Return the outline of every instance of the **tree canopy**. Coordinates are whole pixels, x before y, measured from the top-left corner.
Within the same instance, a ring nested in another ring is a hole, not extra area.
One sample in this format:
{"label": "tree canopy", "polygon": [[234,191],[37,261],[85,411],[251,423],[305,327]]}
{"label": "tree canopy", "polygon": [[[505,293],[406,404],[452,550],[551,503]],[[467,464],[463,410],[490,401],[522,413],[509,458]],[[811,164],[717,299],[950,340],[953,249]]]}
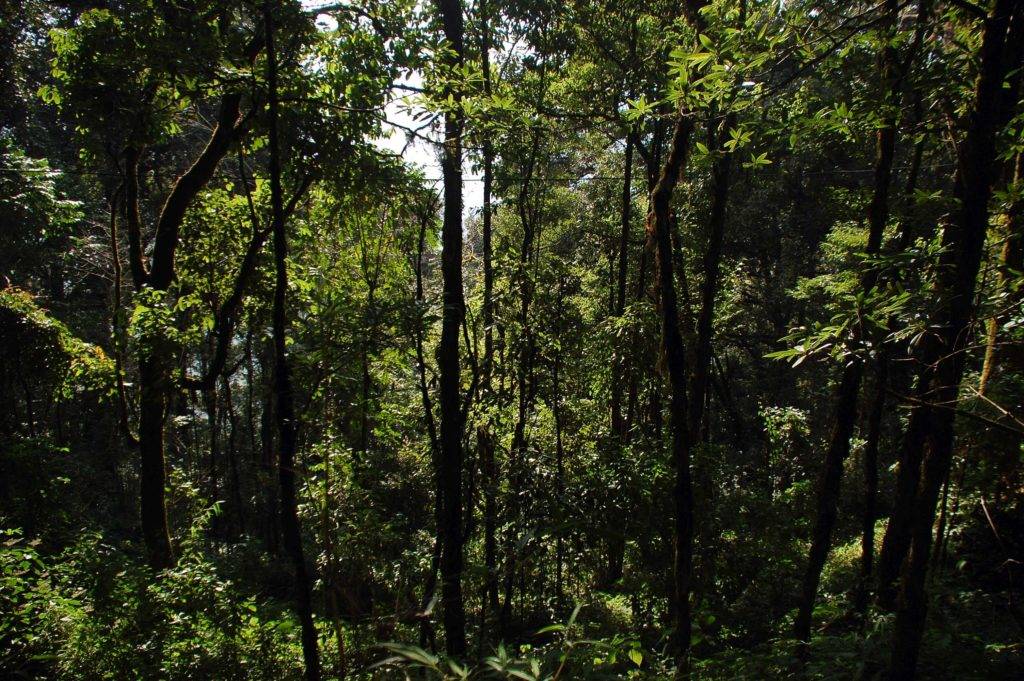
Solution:
{"label": "tree canopy", "polygon": [[0,12],[0,351],[0,673],[8,678],[305,679],[952,679],[1024,678],[1024,334],[1024,1],[760,1],[414,0],[9,0]]}

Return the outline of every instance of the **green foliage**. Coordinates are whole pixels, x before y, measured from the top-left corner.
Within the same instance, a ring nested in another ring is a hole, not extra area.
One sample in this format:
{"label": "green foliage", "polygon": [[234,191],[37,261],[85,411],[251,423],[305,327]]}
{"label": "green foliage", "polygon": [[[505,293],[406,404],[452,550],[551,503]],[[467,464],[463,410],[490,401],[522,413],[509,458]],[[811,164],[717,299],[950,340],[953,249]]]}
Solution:
{"label": "green foliage", "polygon": [[[864,447],[879,358],[892,356],[879,444],[877,548],[891,503],[910,392],[927,388],[917,354],[937,336],[939,263],[957,246],[942,234],[959,209],[950,194],[971,115],[981,24],[964,2],[900,6],[891,26],[880,5],[714,1],[463,2],[464,60],[455,66],[434,5],[413,0],[272,3],[277,51],[280,149],[287,249],[286,348],[296,410],[296,503],[325,678],[670,679],[676,466],[649,193],[662,174],[678,112],[689,122],[685,161],[670,201],[674,281],[689,371],[696,375],[698,323],[710,319],[709,382],[700,429],[686,433],[691,450],[694,533],[692,678],[859,678],[885,666],[894,622],[889,614],[850,615],[859,570]],[[0,419],[0,576],[0,676],[45,678],[292,679],[303,673],[291,561],[282,540],[275,348],[272,343],[271,183],[263,3],[130,0],[62,3],[17,0],[0,10],[0,272],[12,285],[0,291],[0,387],[8,402]],[[1022,194],[1000,167],[975,324],[968,332],[954,471],[946,498],[948,543],[936,566],[921,674],[929,678],[1016,678],[1023,663],[1010,610],[1020,546],[1021,273],[1014,264],[996,265]],[[459,328],[464,602],[470,643],[466,660],[446,657],[437,552],[438,360],[444,294],[440,262],[461,255],[465,323]],[[868,360],[827,563],[815,607],[809,659],[801,667],[791,632],[814,519],[817,475],[835,422],[835,370],[855,359]],[[161,425],[173,567],[155,574],[141,558],[138,428],[142,407]],[[441,252],[439,169],[409,162],[439,150],[444,118],[461,119],[465,249]],[[166,291],[138,281],[126,254],[152,265],[159,214],[176,187],[189,189]],[[881,254],[864,256],[879,134],[892,121],[897,135]],[[209,177],[192,175],[226,94],[241,98],[237,125]],[[973,398],[990,316],[996,320],[995,369],[986,397]],[[485,290],[484,222],[478,199],[484,166],[490,167],[490,298]],[[998,137],[994,165],[1020,151],[1019,114]],[[134,233],[124,174],[138,151],[139,231]],[[909,61],[895,93],[878,60],[887,47]],[[143,405],[139,360],[157,361],[156,399]],[[721,250],[709,240],[713,215],[725,215]],[[211,385],[194,381],[223,359]],[[491,70],[482,71],[485,18]],[[402,155],[382,139],[407,136]],[[484,587],[498,581],[497,609]]]}
{"label": "green foliage", "polygon": [[656,678],[655,673],[663,670],[656,661],[649,661],[645,666],[645,657],[638,641],[619,636],[605,639],[582,639],[577,621],[582,607],[577,604],[565,623],[553,624],[539,629],[534,635],[539,639],[549,639],[539,645],[523,644],[515,651],[500,643],[493,654],[484,658],[477,667],[466,667],[455,661],[428,652],[416,646],[388,642],[381,646],[391,654],[374,664],[372,668],[404,670],[414,670],[432,679],[454,680],[463,679],[500,679],[528,681],[551,681],[582,676],[586,678]]}
{"label": "green foliage", "polygon": [[0,344],[12,354],[2,373],[4,385],[14,390],[15,381],[30,382],[33,390],[41,388],[54,399],[67,399],[79,391],[109,392],[113,388],[114,370],[113,363],[101,349],[74,336],[66,326],[39,307],[30,293],[14,288],[0,289]]}
{"label": "green foliage", "polygon": [[0,224],[6,225],[0,232],[0,270],[17,281],[40,283],[46,280],[47,256],[61,258],[75,224],[83,218],[82,202],[66,198],[62,190],[64,176],[44,158],[33,158],[20,148],[6,131],[0,130]]}
{"label": "green foliage", "polygon": [[58,557],[43,558],[36,549],[38,541],[26,542],[17,530],[4,530],[0,554],[0,640],[4,644],[0,667],[7,674],[51,678],[115,678],[134,677],[184,679],[197,677],[233,679],[286,679],[302,677],[297,665],[297,628],[284,607],[258,603],[240,592],[235,584],[218,576],[216,566],[189,541],[179,564],[156,581],[138,559],[94,535],[85,535]]}

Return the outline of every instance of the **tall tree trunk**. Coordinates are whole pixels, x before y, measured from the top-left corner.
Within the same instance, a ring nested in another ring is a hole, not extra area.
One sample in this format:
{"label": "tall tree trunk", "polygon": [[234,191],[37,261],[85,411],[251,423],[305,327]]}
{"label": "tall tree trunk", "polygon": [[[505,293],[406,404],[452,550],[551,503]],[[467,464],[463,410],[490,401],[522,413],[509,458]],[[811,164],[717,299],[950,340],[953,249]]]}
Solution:
{"label": "tall tree trunk", "polygon": [[[633,133],[626,136],[626,146],[624,156],[624,177],[621,200],[620,234],[617,255],[616,276],[611,298],[613,316],[622,318],[625,309],[627,290],[628,257],[630,240],[632,205],[632,174],[634,143]],[[630,344],[625,343],[626,337],[617,333],[612,346],[610,394],[610,425],[615,441],[611,465],[617,474],[623,460],[623,449],[628,440],[627,424],[623,414],[622,403],[623,392],[621,388],[623,377],[629,370],[627,366]],[[613,526],[609,527],[606,568],[601,580],[605,587],[610,587],[621,579],[623,571],[625,546],[625,536],[622,532],[621,524],[616,524],[613,518]],[[611,501],[616,516],[623,513],[621,489]]]}
{"label": "tall tree trunk", "polygon": [[296,463],[297,431],[293,389],[286,345],[287,243],[281,181],[281,154],[278,133],[278,115],[277,68],[274,29],[274,1],[268,0],[264,9],[266,37],[269,129],[269,171],[271,183],[272,225],[275,269],[275,281],[272,318],[274,353],[274,377],[275,411],[279,435],[278,466],[281,495],[281,522],[284,547],[293,565],[296,612],[300,621],[306,681],[319,681],[321,674],[317,635],[313,619],[311,585],[303,548],[297,505]]}
{"label": "tall tree trunk", "polygon": [[[140,456],[140,519],[149,565],[157,571],[173,566],[175,560],[168,527],[165,497],[164,423],[168,404],[171,378],[167,360],[159,345],[159,339],[147,338],[139,353],[139,421],[138,444]],[[143,258],[140,235],[138,181],[140,150],[131,148],[126,151],[126,209],[129,243],[129,264],[135,289],[142,289],[148,277]]]}
{"label": "tall tree trunk", "polygon": [[[218,397],[215,383],[212,388],[202,390],[202,398],[208,421],[209,453],[209,484],[210,500],[215,504],[221,502],[218,477],[218,461],[220,457],[220,443]],[[220,536],[222,527],[218,516],[214,515],[211,521],[211,532],[214,537]]]}
{"label": "tall tree trunk", "polygon": [[[733,155],[723,149],[713,168],[712,185],[712,202],[708,228],[708,241],[703,262],[704,279],[701,294],[701,306],[697,322],[696,339],[688,404],[690,440],[694,442],[698,441],[704,422],[704,410],[711,364],[714,311],[720,279],[719,275],[729,190],[730,177]],[[736,115],[730,112],[721,128],[723,134],[736,126]]]}
{"label": "tall tree trunk", "polygon": [[277,556],[280,550],[280,486],[277,480],[278,471],[276,420],[274,401],[273,368],[273,342],[271,338],[261,350],[260,363],[261,367],[260,376],[264,380],[260,419],[260,472],[258,489],[260,489],[261,509],[260,517],[265,548],[270,555]]}
{"label": "tall tree trunk", "polygon": [[[494,340],[493,336],[494,314],[493,292],[494,278],[492,255],[492,207],[493,159],[494,153],[490,130],[483,130],[483,195],[482,206],[483,270],[483,286],[482,321],[484,328],[484,355],[481,392],[486,406],[493,397],[492,378],[494,362]],[[489,418],[478,430],[478,445],[480,452],[484,497],[484,556],[486,572],[483,599],[481,626],[486,627],[487,613],[496,614],[498,609],[497,539],[497,469],[495,461],[495,445]],[[484,92],[486,98],[492,94],[492,83],[489,51],[491,43],[490,22],[486,0],[480,1],[481,28],[481,52]]]}
{"label": "tall tree trunk", "polygon": [[[439,467],[441,447],[427,381],[425,356],[423,338],[423,323],[420,319],[415,326],[414,337],[421,400],[429,439],[431,460],[435,475],[435,486],[440,490]],[[440,494],[435,494],[433,511],[435,526],[435,534],[429,571],[423,594],[421,612],[426,611],[435,595],[437,583],[437,574],[440,564],[442,513]],[[423,310],[425,303],[423,281],[423,255],[425,244],[427,227],[433,218],[432,212],[437,207],[432,203],[424,208],[420,218],[420,226],[414,268],[416,286],[414,302]],[[421,620],[420,643],[422,648],[429,638],[434,643],[433,629],[429,618],[424,616]]]}
{"label": "tall tree trunk", "polygon": [[[936,282],[936,287],[942,294],[955,296],[934,313],[937,323],[954,324],[956,316],[964,314],[964,305],[973,314],[973,302],[962,298],[962,291],[973,291],[987,224],[982,226],[980,235],[972,232],[977,218],[976,212],[982,211],[987,222],[987,201],[991,191],[994,153],[990,151],[987,159],[979,161],[974,155],[994,146],[994,135],[1011,117],[1020,83],[1019,71],[1003,91],[987,81],[997,77],[1002,84],[1003,75],[1020,62],[1020,52],[1024,39],[1016,3],[1010,0],[998,3],[985,21],[981,57],[990,60],[982,65],[975,91],[975,108],[971,114],[967,136],[960,148],[955,190],[958,200],[961,193],[971,198],[969,212],[963,206],[952,221],[944,226],[942,244],[953,243],[960,248],[961,256],[947,255],[942,262],[950,261],[944,280]],[[930,337],[919,348],[915,358],[920,370],[914,395],[914,407],[911,411],[900,452],[895,501],[883,540],[878,562],[877,599],[882,608],[893,608],[897,594],[895,584],[913,541],[912,529],[927,442],[935,439],[929,403],[938,404],[937,393],[940,367],[948,372],[957,368],[948,360],[939,365],[939,359],[950,360],[945,334],[942,338]],[[980,197],[964,187],[977,188],[982,180],[986,183],[985,196]],[[1009,40],[1006,36],[1010,13],[1015,11],[1017,18],[1010,30]],[[974,248],[978,250],[978,265],[972,265]],[[1004,44],[1012,48],[1004,63]],[[965,177],[979,169],[983,172],[980,177]],[[978,198],[985,198],[985,204],[978,208]],[[987,37],[993,44],[986,45],[983,40]],[[981,165],[968,167],[968,161]]]}
{"label": "tall tree trunk", "polygon": [[[447,654],[461,658],[466,652],[465,617],[462,588],[463,552],[462,521],[462,438],[463,426],[460,401],[460,382],[459,331],[464,311],[462,272],[462,145],[463,113],[458,109],[461,101],[459,87],[448,83],[444,90],[452,96],[456,109],[445,112],[445,137],[441,164],[444,184],[444,211],[442,241],[443,306],[441,339],[437,354],[440,373],[440,434],[441,450],[439,475],[442,504],[442,544],[441,567],[443,618]],[[452,52],[448,59],[454,72],[458,72],[463,63],[463,8],[460,0],[436,0],[448,46]]]}
{"label": "tall tree trunk", "polygon": [[[213,176],[218,165],[240,133],[240,94],[230,93],[222,96],[216,125],[206,146],[189,169],[176,180],[157,218],[149,272],[145,266],[142,245],[138,176],[141,150],[130,146],[125,153],[125,205],[129,247],[129,265],[136,290],[145,286],[165,295],[175,277],[175,256],[181,225],[188,207]],[[142,339],[139,351],[140,424],[139,429],[141,526],[149,564],[155,569],[164,569],[174,564],[174,557],[168,530],[165,497],[164,423],[173,387],[172,372],[174,355],[167,349],[165,337],[150,336]]]}
{"label": "tall tree trunk", "polygon": [[673,498],[675,509],[672,585],[675,617],[672,648],[677,662],[677,678],[687,678],[689,674],[689,655],[691,632],[691,619],[689,599],[692,568],[693,508],[690,463],[690,446],[687,419],[687,369],[683,340],[679,328],[671,234],[671,198],[685,165],[693,126],[691,117],[681,110],[675,123],[670,149],[658,182],[651,196],[651,210],[647,219],[647,230],[651,233],[656,244],[660,295],[662,343],[669,375],[670,391],[670,422],[672,441],[672,461],[675,471]]}
{"label": "tall tree trunk", "polygon": [[1005,90],[1002,83],[1008,72],[1020,66],[1024,37],[1024,4],[1017,0],[998,0],[983,25],[979,72],[966,138],[961,146],[954,190],[960,207],[943,231],[940,263],[935,282],[935,300],[939,301],[930,325],[940,331],[932,342],[919,380],[926,388],[926,400],[912,409],[910,423],[923,422],[924,441],[920,480],[913,501],[910,530],[911,543],[902,574],[893,640],[890,679],[914,679],[927,608],[925,585],[936,506],[942,484],[948,475],[953,447],[955,410],[948,408],[956,405],[970,337],[969,329],[975,310],[975,287],[988,227],[988,205],[994,180],[995,136],[1011,117],[1017,94],[1016,84]]}
{"label": "tall tree trunk", "polygon": [[[854,610],[859,613],[866,613],[875,567],[875,524],[877,520],[878,473],[878,457],[893,358],[896,353],[894,348],[886,346],[879,353],[875,367],[875,386],[868,418],[868,426],[862,463],[864,478],[864,505],[862,519],[862,550],[859,579],[854,595]],[[894,247],[896,253],[902,252],[909,246],[913,231],[909,217],[923,156],[924,138],[922,137],[915,142],[905,184],[902,191],[903,217]],[[923,115],[923,108],[918,94],[913,105],[913,119],[910,127],[911,133],[920,125]],[[924,4],[919,4],[919,24],[923,24]],[[895,320],[890,320],[890,332],[897,330]]]}
{"label": "tall tree trunk", "polygon": [[137,438],[131,431],[127,395],[124,378],[124,354],[123,350],[124,338],[122,328],[122,270],[117,221],[121,188],[117,188],[109,198],[109,232],[113,272],[111,314],[111,329],[119,428],[130,443],[137,446]]}
{"label": "tall tree trunk", "polygon": [[[621,202],[621,225],[618,252],[616,296],[614,313],[616,317],[621,317],[625,310],[632,207],[632,173],[634,144],[632,135],[627,135],[624,157],[624,176]],[[622,375],[626,369],[626,357],[621,343],[617,342],[613,345],[615,355],[612,361],[611,402],[610,406],[612,431],[618,436],[620,443],[625,441],[625,424],[622,411],[622,392],[620,388]]]}
{"label": "tall tree trunk", "polygon": [[[552,370],[552,410],[554,419],[556,446],[556,507],[559,519],[564,518],[565,482],[564,450],[562,432],[563,424],[561,406],[561,368],[562,356],[560,342],[563,289],[563,281],[559,279],[556,307],[556,347]],[[560,611],[564,609],[565,596],[563,579],[564,557],[564,542],[563,531],[559,528],[556,539],[556,602]]]}
{"label": "tall tree trunk", "polygon": [[[517,275],[519,282],[520,305],[519,314],[521,336],[516,368],[517,398],[517,415],[510,447],[509,470],[510,483],[513,490],[522,490],[525,485],[524,464],[527,446],[526,427],[532,408],[536,384],[534,378],[535,341],[530,318],[533,293],[533,286],[531,266],[534,261],[535,225],[534,212],[529,208],[530,188],[540,143],[541,128],[534,127],[530,152],[517,197],[517,209],[523,233],[519,256]],[[504,598],[500,618],[501,633],[506,632],[511,619],[515,572],[518,562],[515,547],[520,529],[519,524],[522,511],[520,495],[513,493],[509,504],[508,519],[511,530],[507,536],[505,555],[505,569]]]}
{"label": "tall tree trunk", "polygon": [[[831,546],[832,534],[836,520],[843,465],[850,452],[850,442],[857,416],[857,400],[864,369],[862,359],[853,354],[844,366],[835,401],[835,420],[829,445],[817,484],[817,508],[808,561],[803,579],[798,612],[794,625],[794,633],[799,640],[809,642],[813,609],[822,570]],[[882,116],[882,127],[876,132],[876,150],[872,199],[868,211],[868,237],[865,251],[868,256],[878,255],[890,209],[888,199],[896,140],[896,129],[901,98],[895,89],[900,79],[895,75],[897,56],[891,40],[887,40],[880,54],[881,79],[886,108]],[[861,276],[860,289],[866,297],[875,287],[879,271],[872,266]],[[887,0],[885,10],[888,33],[894,30],[897,18],[897,4],[895,0]],[[857,344],[865,333],[860,320],[861,313],[858,303],[858,321],[852,327],[852,343]]]}
{"label": "tall tree trunk", "polygon": [[[711,368],[716,298],[720,280],[720,266],[725,228],[733,154],[719,147],[720,156],[715,160],[712,171],[712,201],[708,224],[708,238],[703,258],[703,281],[701,291],[701,305],[696,324],[693,355],[691,360],[688,402],[688,440],[691,444],[699,442],[708,434],[706,409],[710,396],[708,389]],[[704,492],[698,503],[711,507],[714,503],[714,487],[709,468],[699,462],[694,468],[698,491]],[[709,560],[702,563],[701,578],[693,586],[699,595],[712,580],[713,576],[707,567],[714,562]],[[729,131],[736,126],[737,116],[730,111],[719,129],[718,140],[725,139]],[[714,522],[715,513],[709,511],[703,515],[708,521],[702,525],[703,536],[709,539],[716,537]],[[740,24],[745,20],[745,3],[741,3]],[[713,139],[709,139],[710,148],[721,146]],[[689,314],[683,313],[688,318],[692,318]],[[709,137],[716,137],[709,132]]]}

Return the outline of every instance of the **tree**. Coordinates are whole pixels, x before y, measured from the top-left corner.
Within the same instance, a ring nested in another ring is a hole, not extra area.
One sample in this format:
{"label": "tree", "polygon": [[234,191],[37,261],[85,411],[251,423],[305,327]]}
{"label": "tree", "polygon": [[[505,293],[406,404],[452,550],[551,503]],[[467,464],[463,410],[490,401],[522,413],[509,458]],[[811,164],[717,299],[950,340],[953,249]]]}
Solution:
{"label": "tree", "polygon": [[308,575],[297,508],[296,471],[296,450],[297,428],[293,391],[286,345],[286,299],[288,286],[287,263],[287,240],[282,182],[282,162],[278,131],[278,89],[277,56],[275,48],[275,5],[268,0],[264,10],[264,23],[267,64],[269,171],[271,185],[272,227],[274,247],[275,278],[273,310],[274,380],[274,408],[279,434],[278,468],[281,492],[281,521],[284,546],[292,561],[295,574],[295,599],[302,630],[302,646],[305,665],[305,678],[309,681],[318,681],[321,677],[316,628],[313,619],[310,579]]}
{"label": "tree", "polygon": [[[445,86],[446,97],[452,102],[452,109],[445,112],[445,133],[441,165],[444,178],[444,222],[442,230],[442,270],[444,282],[444,295],[441,339],[437,354],[440,371],[440,453],[436,492],[441,498],[441,526],[438,530],[442,545],[441,564],[442,596],[447,652],[457,658],[466,653],[465,618],[462,590],[463,555],[462,518],[462,486],[463,464],[462,441],[463,425],[459,347],[459,333],[464,313],[462,281],[462,143],[463,117],[459,109],[461,94],[457,85],[450,83]],[[457,0],[438,0],[438,8],[446,41],[448,78],[456,78],[464,62],[464,26],[461,3]]]}
{"label": "tree", "polygon": [[924,589],[939,491],[949,471],[953,445],[955,412],[944,406],[956,403],[965,364],[963,350],[974,309],[974,290],[988,228],[988,204],[992,189],[996,135],[1011,117],[1017,103],[1019,78],[1015,78],[1007,92],[1002,86],[1007,74],[1020,67],[1024,40],[1024,8],[1017,2],[997,2],[984,21],[980,50],[980,62],[967,135],[962,145],[954,191],[960,207],[943,230],[942,242],[945,249],[934,289],[941,302],[931,321],[940,332],[922,351],[922,371],[918,379],[927,403],[918,405],[911,412],[905,447],[923,452],[905,452],[904,462],[921,461],[920,477],[913,500],[903,500],[913,505],[909,531],[910,544],[901,580],[890,671],[893,678],[914,678],[927,605]]}

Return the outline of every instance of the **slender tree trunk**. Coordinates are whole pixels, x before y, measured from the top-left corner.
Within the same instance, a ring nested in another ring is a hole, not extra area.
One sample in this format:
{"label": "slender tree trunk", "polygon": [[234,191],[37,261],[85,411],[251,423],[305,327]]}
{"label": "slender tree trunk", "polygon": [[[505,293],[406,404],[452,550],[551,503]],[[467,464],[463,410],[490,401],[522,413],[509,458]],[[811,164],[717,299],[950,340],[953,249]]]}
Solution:
{"label": "slender tree trunk", "polygon": [[[708,241],[703,263],[704,279],[701,294],[701,306],[697,322],[696,339],[688,404],[690,440],[694,442],[698,441],[704,422],[704,410],[711,364],[713,327],[715,305],[720,279],[719,275],[729,190],[729,185],[733,154],[721,150],[722,154],[716,161],[713,169],[712,204],[708,227]],[[720,130],[725,134],[736,125],[736,115],[730,112]]]}
{"label": "slender tree trunk", "polygon": [[[632,208],[632,175],[634,139],[632,134],[627,134],[624,158],[624,178],[621,200],[620,236],[617,251],[618,256],[615,279],[611,292],[611,314],[620,319],[625,311]],[[621,388],[624,374],[629,373],[628,356],[631,344],[624,343],[618,334],[613,343],[613,352],[611,360],[610,405],[610,421],[611,431],[616,440],[611,466],[617,473],[622,461],[623,449],[628,439],[627,424],[623,414],[622,404],[623,392]],[[613,520],[613,524],[608,531],[607,558],[605,572],[601,580],[606,588],[612,586],[621,579],[624,565],[625,539],[621,526]],[[621,489],[612,500],[615,516],[623,513]]]}
{"label": "slender tree trunk", "polygon": [[[440,373],[441,449],[439,477],[443,512],[441,568],[443,617],[447,653],[453,657],[463,657],[466,651],[465,617],[462,588],[463,552],[462,521],[462,438],[463,426],[460,401],[460,382],[459,331],[464,311],[462,272],[462,141],[463,115],[457,108],[461,100],[457,86],[448,83],[444,90],[453,97],[456,108],[445,113],[445,138],[441,165],[444,182],[444,213],[442,239],[442,267],[443,289],[442,335],[437,355]],[[457,71],[463,64],[463,8],[460,0],[436,0],[448,46],[452,53],[449,65]]]}
{"label": "slender tree trunk", "polygon": [[[440,490],[441,482],[439,476],[441,447],[427,382],[422,321],[418,321],[415,328],[414,337],[421,400],[429,439],[431,460],[435,475],[435,487]],[[435,494],[433,511],[435,527],[435,534],[431,557],[431,563],[423,594],[421,612],[426,611],[435,595],[437,583],[437,574],[440,564],[442,513],[441,498],[440,494]],[[420,225],[414,269],[416,286],[414,302],[422,308],[425,304],[422,270],[427,227],[433,217],[429,211],[433,211],[436,206],[430,205],[425,207],[420,219]],[[421,620],[420,635],[420,645],[424,646],[429,638],[433,644],[433,629],[429,617],[424,616]]]}
{"label": "slender tree trunk", "polygon": [[[519,256],[517,276],[519,280],[520,305],[519,316],[521,336],[516,368],[517,398],[517,414],[510,451],[509,466],[509,478],[513,490],[522,490],[525,486],[524,462],[527,448],[526,425],[533,403],[536,386],[533,366],[536,350],[530,315],[533,295],[532,267],[536,232],[533,212],[529,206],[530,188],[540,143],[540,128],[534,127],[531,149],[517,197],[517,208],[523,233]],[[511,527],[506,543],[504,597],[500,618],[500,627],[503,634],[507,631],[511,619],[516,570],[518,563],[515,547],[520,529],[519,525],[522,513],[520,494],[512,494],[508,514],[508,523]]]}
{"label": "slender tree trunk", "polygon": [[260,517],[263,530],[265,547],[270,556],[278,556],[280,549],[280,486],[277,480],[278,474],[278,464],[276,422],[274,400],[273,369],[273,357],[274,347],[272,340],[261,350],[261,377],[265,380],[260,419],[260,483],[262,506]]}
{"label": "slender tree trunk", "polygon": [[369,368],[369,360],[366,348],[369,338],[365,338],[360,362],[361,370],[360,413],[360,432],[358,446],[358,462],[362,465],[366,465],[366,458],[369,446],[370,428],[370,396],[371,378]]}
{"label": "slender tree trunk", "polygon": [[122,271],[117,218],[121,191],[119,187],[109,199],[109,231],[113,272],[112,295],[111,329],[119,424],[122,433],[132,445],[137,445],[137,437],[131,432],[127,395],[124,378],[124,355],[123,346],[124,340],[121,323],[122,317]]}
{"label": "slender tree trunk", "polygon": [[[857,612],[865,613],[868,605],[875,568],[874,556],[876,543],[875,526],[877,519],[878,459],[885,409],[893,359],[897,349],[890,347],[882,347],[875,366],[876,381],[868,419],[868,429],[864,450],[864,506],[862,520],[862,551],[859,580],[854,596],[854,607]],[[894,247],[896,253],[903,252],[909,245],[914,231],[909,217],[910,209],[913,204],[924,148],[924,139],[920,138],[915,143],[903,193],[904,216]],[[914,103],[911,131],[916,130],[924,116],[919,94]],[[895,321],[890,321],[890,332],[895,330]],[[919,5],[919,13],[924,11],[923,5]],[[919,16],[918,22],[925,21]]]}
{"label": "slender tree trunk", "polygon": [[[218,461],[220,457],[220,437],[218,420],[219,414],[217,390],[215,385],[202,391],[203,404],[207,415],[209,446],[209,482],[210,500],[215,504],[221,502],[218,475]],[[222,524],[218,516],[214,515],[211,521],[211,533],[215,538],[221,535]]]}
{"label": "slender tree trunk", "polygon": [[988,205],[994,180],[995,136],[1010,118],[1016,102],[1017,87],[1002,88],[1006,74],[1020,65],[1024,39],[1024,4],[1016,0],[998,0],[983,25],[979,73],[966,138],[961,147],[954,194],[960,203],[958,211],[943,230],[942,243],[944,248],[935,284],[936,300],[942,301],[931,320],[939,331],[933,353],[920,379],[927,387],[927,401],[914,407],[910,421],[923,421],[925,435],[920,482],[914,500],[910,535],[911,543],[902,575],[893,639],[890,679],[912,679],[915,675],[927,608],[925,585],[936,507],[941,486],[948,475],[953,447],[955,411],[947,407],[957,404],[959,385],[966,362],[965,349],[970,341],[969,327],[975,311],[974,293],[988,226]]}
{"label": "slender tree trunk", "polygon": [[313,619],[311,585],[304,553],[297,506],[296,464],[297,430],[293,391],[286,345],[287,244],[281,182],[281,165],[278,120],[277,70],[274,29],[274,3],[268,0],[264,10],[266,36],[269,133],[269,170],[271,185],[275,279],[272,319],[274,351],[274,375],[275,411],[279,437],[279,478],[281,493],[281,521],[284,546],[292,562],[295,575],[295,604],[302,631],[302,646],[306,681],[319,681],[321,674],[317,634]]}
{"label": "slender tree trunk", "polygon": [[[803,580],[799,607],[793,631],[799,640],[809,642],[813,609],[822,570],[831,546],[832,534],[836,520],[843,466],[850,450],[850,442],[857,416],[857,400],[863,373],[863,360],[856,356],[847,359],[837,391],[835,423],[817,485],[817,507],[811,547]],[[872,199],[868,211],[868,237],[865,251],[868,256],[877,255],[880,249],[889,211],[888,199],[896,140],[896,133],[900,96],[894,89],[899,79],[895,74],[897,55],[890,41],[886,41],[880,56],[886,110],[883,114],[883,124],[876,134],[876,151]],[[861,289],[866,297],[877,283],[878,270],[872,266],[861,278]],[[895,0],[887,0],[886,7],[888,30],[893,31],[897,18],[897,4]],[[859,318],[852,331],[854,345],[863,337],[864,332]]]}
{"label": "slender tree trunk", "polygon": [[693,557],[693,508],[690,463],[690,448],[687,418],[687,369],[683,340],[679,329],[671,232],[671,198],[686,163],[693,123],[687,112],[681,110],[676,121],[668,156],[658,182],[651,196],[651,211],[647,217],[648,227],[656,244],[660,295],[662,343],[669,375],[670,391],[670,423],[672,439],[672,461],[675,472],[673,495],[675,509],[672,587],[675,617],[672,648],[677,662],[677,678],[688,678],[691,620],[689,599]]}
{"label": "slender tree trunk", "polygon": [[[1007,231],[1000,255],[1000,263],[996,288],[997,292],[1005,292],[1012,273],[1024,270],[1024,201],[1019,194],[1024,188],[1024,154],[1018,152],[1015,159],[1014,182],[1018,193],[1011,205],[1007,217]],[[1008,318],[1012,302],[1019,300],[1020,296],[1016,295],[1007,301],[1000,303],[1000,308],[987,322],[986,350],[978,388],[978,393],[985,396],[990,381],[998,363],[998,338],[1000,328]]]}
{"label": "slender tree trunk", "polygon": [[854,608],[859,613],[865,613],[868,605],[870,585],[873,569],[875,538],[875,524],[877,517],[878,475],[878,457],[888,378],[889,358],[883,355],[877,363],[874,389],[868,420],[868,429],[862,463],[864,482],[864,492],[862,520],[861,555],[858,582],[854,597]]}
{"label": "slender tree trunk", "polygon": [[242,493],[240,473],[238,463],[238,419],[234,404],[230,378],[226,375],[222,375],[222,382],[225,407],[229,425],[228,442],[227,440],[229,469],[231,477],[231,493],[236,523],[235,529],[243,535],[245,531],[245,512]]}
{"label": "slender tree trunk", "polygon": [[[693,356],[691,360],[688,402],[688,439],[691,444],[701,442],[707,434],[707,407],[710,397],[708,389],[711,368],[716,298],[720,280],[720,267],[726,220],[730,178],[733,154],[721,147],[712,169],[712,200],[708,226],[708,239],[703,258],[703,281],[701,291],[701,305],[696,324]],[[696,502],[708,507],[713,506],[715,489],[708,466],[699,461],[694,467],[694,474],[702,497]],[[717,534],[714,525],[715,514],[709,510],[703,515],[706,520],[702,527],[702,537],[708,540],[704,543],[713,545]],[[702,562],[701,578],[693,584],[698,596],[714,578],[709,566],[713,564],[713,559]],[[730,111],[720,127],[718,139],[725,139],[727,132],[736,126],[736,115]],[[740,24],[744,21],[746,3],[741,3]],[[709,133],[711,149],[719,145]]]}
{"label": "slender tree trunk", "polygon": [[[562,356],[559,341],[561,322],[563,282],[559,280],[556,308],[556,347],[552,370],[552,408],[555,428],[556,450],[556,507],[560,519],[565,517],[564,503],[565,499],[565,477],[564,454],[562,431],[563,424],[561,406],[561,366]],[[556,600],[559,611],[564,610],[565,597],[563,579],[564,557],[564,542],[563,531],[559,528],[556,539]]]}
{"label": "slender tree trunk", "polygon": [[[616,317],[620,317],[624,314],[626,297],[629,246],[630,242],[632,203],[632,173],[634,144],[632,135],[627,135],[624,157],[624,175],[621,210],[621,226],[618,251],[616,298],[614,312]],[[616,434],[621,442],[625,441],[625,424],[622,411],[622,392],[620,388],[622,376],[626,369],[626,358],[620,343],[616,343],[612,363],[611,402],[610,406],[612,431]]]}
{"label": "slender tree trunk", "polygon": [[946,478],[942,486],[941,499],[939,507],[939,516],[935,528],[935,533],[934,548],[931,559],[931,577],[933,580],[937,571],[939,558],[944,537],[946,532],[949,495],[951,480],[951,471],[948,470]]}
{"label": "slender tree trunk", "polygon": [[[482,209],[483,253],[483,291],[482,320],[484,328],[484,356],[481,391],[485,404],[489,405],[493,395],[492,381],[494,350],[493,327],[494,323],[492,241],[492,219],[493,147],[490,131],[485,129],[483,145],[483,202]],[[481,625],[485,627],[488,613],[494,614],[498,613],[497,535],[497,469],[495,461],[495,446],[489,419],[478,429],[478,446],[480,450],[481,468],[484,479],[484,554],[486,574],[485,579]],[[492,92],[491,70],[489,53],[491,40],[487,0],[480,1],[481,28],[481,51],[484,91],[485,96],[489,97]]]}
{"label": "slender tree trunk", "polygon": [[936,545],[933,557],[933,569],[940,572],[945,568],[948,546],[948,542],[954,524],[958,516],[963,487],[964,478],[967,468],[967,458],[961,460],[956,480],[956,485],[951,509],[943,533],[936,538]]}

